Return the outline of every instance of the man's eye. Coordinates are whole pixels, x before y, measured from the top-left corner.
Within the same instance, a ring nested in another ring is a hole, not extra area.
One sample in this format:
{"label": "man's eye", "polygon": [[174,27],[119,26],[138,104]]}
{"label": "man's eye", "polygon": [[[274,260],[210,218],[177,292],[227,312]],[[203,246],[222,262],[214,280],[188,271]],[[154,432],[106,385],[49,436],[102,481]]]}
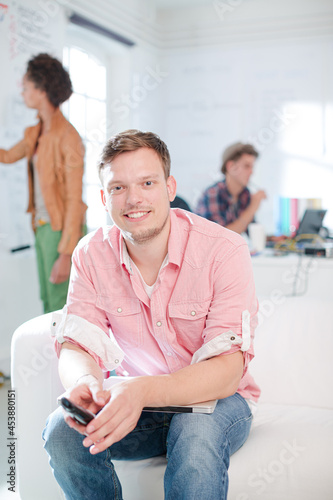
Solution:
{"label": "man's eye", "polygon": [[146,186],[150,186],[154,183],[151,181],[146,181],[145,184]]}
{"label": "man's eye", "polygon": [[116,186],[112,187],[110,191],[111,193],[111,194],[116,192],[120,192],[122,189],[122,187],[120,186]]}

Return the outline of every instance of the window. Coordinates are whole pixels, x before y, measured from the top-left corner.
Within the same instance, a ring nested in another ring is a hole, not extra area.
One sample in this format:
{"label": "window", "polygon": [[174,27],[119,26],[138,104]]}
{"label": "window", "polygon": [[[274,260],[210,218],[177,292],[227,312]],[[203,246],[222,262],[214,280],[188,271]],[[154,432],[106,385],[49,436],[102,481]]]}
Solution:
{"label": "window", "polygon": [[97,162],[106,140],[106,130],[107,122],[106,118],[107,100],[107,73],[105,65],[85,49],[69,45],[64,48],[63,59],[64,66],[69,69],[74,91],[70,99],[63,105],[62,109],[65,115],[77,130],[83,139],[86,148],[84,182],[84,198],[88,206],[87,215],[88,232],[102,225],[106,220],[106,213],[100,199],[100,183],[97,171]]}

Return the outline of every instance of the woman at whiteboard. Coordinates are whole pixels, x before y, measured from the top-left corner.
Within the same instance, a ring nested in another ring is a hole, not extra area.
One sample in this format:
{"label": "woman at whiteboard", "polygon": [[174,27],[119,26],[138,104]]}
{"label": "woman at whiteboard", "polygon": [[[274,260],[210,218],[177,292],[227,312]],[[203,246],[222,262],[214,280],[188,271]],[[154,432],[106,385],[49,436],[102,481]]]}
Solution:
{"label": "woman at whiteboard", "polygon": [[13,163],[25,157],[27,157],[29,198],[28,209],[32,216],[32,225],[34,230],[41,298],[44,306],[44,313],[62,308],[66,301],[72,251],[83,234],[86,206],[82,200],[82,183],[84,160],[84,149],[82,141],[77,131],[65,118],[58,107],[72,95],[72,84],[68,73],[59,61],[47,54],[39,54],[28,62],[26,73],[23,79],[23,88],[22,95],[26,106],[38,110],[38,124],[26,129],[22,140],[8,150],[0,149],[0,163]]}

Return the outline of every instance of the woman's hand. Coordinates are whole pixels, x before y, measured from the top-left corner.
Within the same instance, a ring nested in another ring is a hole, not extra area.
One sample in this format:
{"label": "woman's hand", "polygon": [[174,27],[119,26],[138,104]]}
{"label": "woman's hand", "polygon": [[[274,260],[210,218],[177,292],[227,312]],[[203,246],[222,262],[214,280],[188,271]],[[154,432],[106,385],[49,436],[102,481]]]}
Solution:
{"label": "woman's hand", "polygon": [[53,284],[59,284],[65,282],[69,278],[71,266],[71,256],[66,254],[60,254],[58,258],[55,262],[52,268],[51,274],[49,280]]}

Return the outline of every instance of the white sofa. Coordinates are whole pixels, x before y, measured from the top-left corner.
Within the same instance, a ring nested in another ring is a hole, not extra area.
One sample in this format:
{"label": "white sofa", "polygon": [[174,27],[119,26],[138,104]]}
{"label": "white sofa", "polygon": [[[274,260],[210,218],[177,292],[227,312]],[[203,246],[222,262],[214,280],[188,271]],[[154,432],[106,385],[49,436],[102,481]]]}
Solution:
{"label": "white sofa", "polygon": [[[333,308],[331,303],[302,297],[280,297],[275,301],[270,298],[261,300],[261,311],[256,338],[256,357],[252,363],[251,371],[262,388],[262,396],[256,411],[250,436],[244,446],[231,457],[229,500],[329,500],[333,498],[333,392],[330,384],[333,380]],[[16,392],[17,412],[17,444],[18,484],[21,500],[62,499],[63,495],[53,477],[42,444],[41,433],[47,416],[56,406],[57,396],[63,392],[57,373],[57,360],[54,354],[50,334],[51,314],[28,321],[17,329],[12,339],[12,385]],[[163,476],[166,462],[163,456],[152,459],[134,462],[118,462],[116,466],[123,485],[123,495],[126,500],[163,500]]]}

